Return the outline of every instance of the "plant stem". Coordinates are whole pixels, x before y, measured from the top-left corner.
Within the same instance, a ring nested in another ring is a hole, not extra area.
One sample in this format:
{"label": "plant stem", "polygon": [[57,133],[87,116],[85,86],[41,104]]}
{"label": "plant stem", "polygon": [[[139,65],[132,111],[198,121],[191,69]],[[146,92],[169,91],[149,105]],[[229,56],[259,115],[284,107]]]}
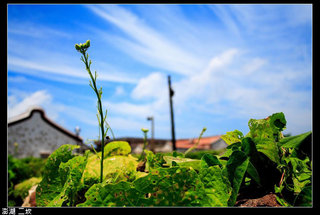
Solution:
{"label": "plant stem", "polygon": [[197,141],[196,144],[195,144],[184,153],[184,157],[185,156],[189,153],[196,148],[197,148],[198,145],[203,134],[206,130],[206,127],[204,127],[201,132]]}
{"label": "plant stem", "polygon": [[80,53],[82,53],[85,60],[84,62],[86,67],[86,69],[88,72],[92,81],[93,87],[98,99],[98,108],[100,116],[100,120],[101,124],[100,125],[102,137],[101,142],[101,154],[102,152],[101,159],[101,163],[100,180],[100,184],[103,180],[103,167],[104,149],[104,136],[105,138],[104,129],[104,122],[103,124],[104,119],[103,115],[101,99],[99,92],[96,86],[96,80],[94,79],[90,69],[90,65],[89,65],[87,56],[86,55],[85,51],[84,51]]}
{"label": "plant stem", "polygon": [[144,134],[144,143],[143,147],[142,152],[139,159],[141,161],[144,157],[145,154],[144,151],[147,145],[147,135],[148,129],[146,129],[142,128],[142,130]]}
{"label": "plant stem", "polygon": [[279,187],[281,187],[283,180],[286,170],[284,170],[283,175],[282,173],[281,179],[279,183]]}

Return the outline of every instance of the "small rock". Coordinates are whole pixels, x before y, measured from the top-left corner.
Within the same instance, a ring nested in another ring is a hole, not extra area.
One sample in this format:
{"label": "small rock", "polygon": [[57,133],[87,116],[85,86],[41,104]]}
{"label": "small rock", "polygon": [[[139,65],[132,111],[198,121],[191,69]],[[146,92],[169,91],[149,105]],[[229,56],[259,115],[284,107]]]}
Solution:
{"label": "small rock", "polygon": [[22,206],[23,207],[36,207],[36,189],[38,185],[34,185],[34,187],[33,185],[29,191],[28,190],[29,195],[25,198],[23,203]]}

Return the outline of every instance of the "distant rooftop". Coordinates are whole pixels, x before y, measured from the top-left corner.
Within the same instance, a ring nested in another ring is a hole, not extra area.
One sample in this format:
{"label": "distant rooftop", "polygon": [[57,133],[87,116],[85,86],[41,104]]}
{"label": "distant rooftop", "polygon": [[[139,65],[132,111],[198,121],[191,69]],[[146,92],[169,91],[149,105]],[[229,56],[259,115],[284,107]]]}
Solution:
{"label": "distant rooftop", "polygon": [[[201,138],[199,143],[197,147],[197,149],[210,149],[211,144],[217,141],[221,138],[221,135],[217,135],[215,136],[203,137]],[[176,148],[185,149],[192,147],[198,140],[198,138],[194,138],[190,139],[180,139],[176,140]]]}

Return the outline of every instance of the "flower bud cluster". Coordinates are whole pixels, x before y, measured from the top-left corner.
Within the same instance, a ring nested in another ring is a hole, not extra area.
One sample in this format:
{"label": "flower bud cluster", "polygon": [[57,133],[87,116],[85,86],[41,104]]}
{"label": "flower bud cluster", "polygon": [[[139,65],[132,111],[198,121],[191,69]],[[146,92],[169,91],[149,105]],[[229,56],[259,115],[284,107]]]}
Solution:
{"label": "flower bud cluster", "polygon": [[77,51],[82,52],[87,50],[90,46],[90,40],[87,40],[84,44],[80,43],[81,44],[76,44],[75,47]]}

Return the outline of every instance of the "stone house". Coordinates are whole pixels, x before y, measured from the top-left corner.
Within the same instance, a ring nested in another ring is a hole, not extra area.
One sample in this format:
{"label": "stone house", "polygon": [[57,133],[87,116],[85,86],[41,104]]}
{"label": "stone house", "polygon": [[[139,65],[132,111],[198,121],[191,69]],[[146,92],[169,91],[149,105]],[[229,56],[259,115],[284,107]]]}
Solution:
{"label": "stone house", "polygon": [[37,157],[47,157],[54,151],[62,145],[69,144],[80,145],[80,149],[76,151],[80,153],[89,148],[84,143],[81,137],[71,132],[57,124],[46,116],[44,110],[38,107],[33,107],[24,113],[12,118],[8,119],[8,153],[18,158],[22,158],[30,156]]}

